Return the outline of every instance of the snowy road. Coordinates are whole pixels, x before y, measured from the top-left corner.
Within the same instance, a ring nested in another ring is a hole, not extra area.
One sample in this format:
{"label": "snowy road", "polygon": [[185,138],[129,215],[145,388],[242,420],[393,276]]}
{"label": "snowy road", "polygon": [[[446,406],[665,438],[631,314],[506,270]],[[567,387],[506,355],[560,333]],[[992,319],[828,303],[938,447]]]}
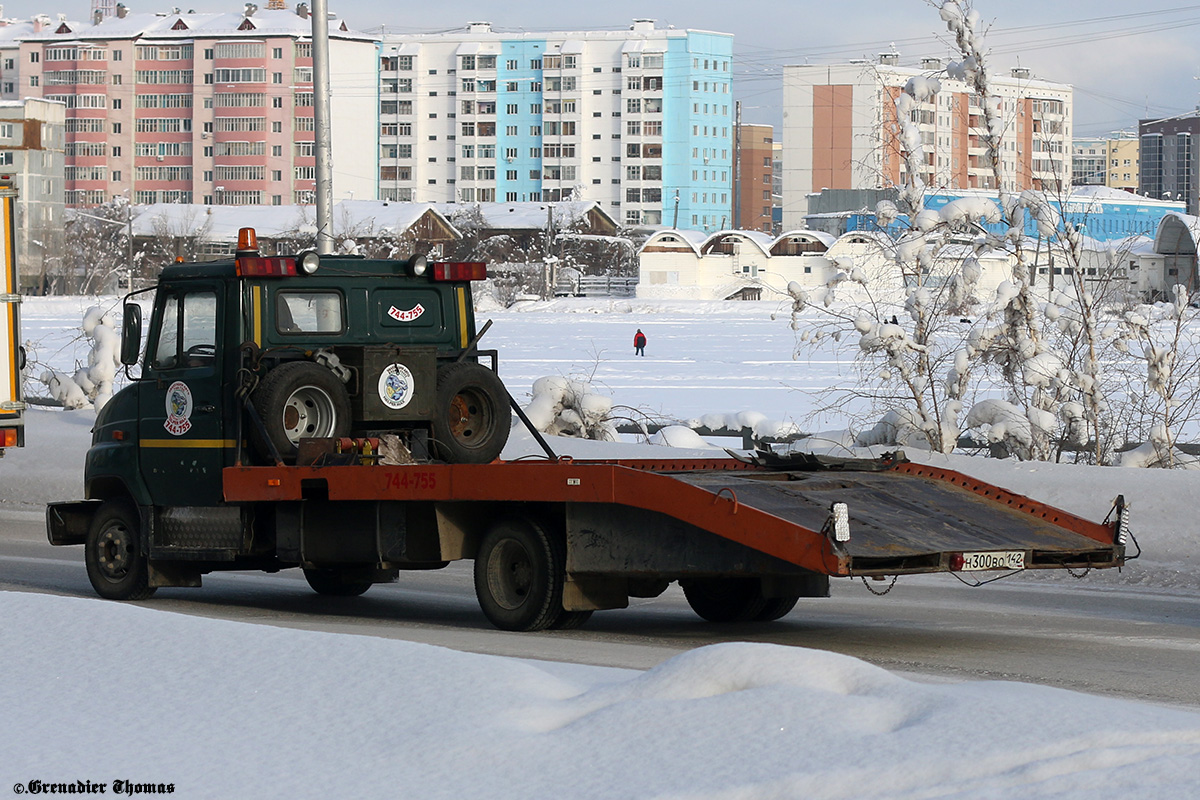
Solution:
{"label": "snowy road", "polygon": [[[166,611],[287,627],[403,639],[483,653],[605,666],[648,668],[686,650],[718,642],[735,641],[767,642],[827,650],[851,655],[892,670],[949,679],[994,679],[1019,681],[1200,709],[1200,597],[1090,588],[1104,579],[1051,584],[1032,576],[980,589],[967,588],[947,577],[902,580],[887,597],[872,597],[860,583],[836,581],[832,599],[806,601],[780,623],[727,628],[701,623],[675,589],[655,600],[636,600],[630,609],[597,613],[582,631],[515,635],[491,629],[475,603],[469,561],[442,571],[404,575],[400,584],[377,586],[362,598],[339,600],[316,597],[295,571],[272,576],[254,573],[206,576],[204,588],[161,590],[146,606]],[[84,571],[81,548],[51,548],[45,542],[41,520],[29,513],[2,511],[0,521],[0,590],[32,591],[94,598]]]}

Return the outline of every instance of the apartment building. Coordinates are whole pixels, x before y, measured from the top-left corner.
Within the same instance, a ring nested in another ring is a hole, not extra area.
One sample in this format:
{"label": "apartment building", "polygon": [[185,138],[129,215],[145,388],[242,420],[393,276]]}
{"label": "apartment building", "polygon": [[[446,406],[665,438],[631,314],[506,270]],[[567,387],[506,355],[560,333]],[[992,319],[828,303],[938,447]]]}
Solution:
{"label": "apartment building", "polygon": [[1200,135],[1200,113],[1191,112],[1183,115],[1160,119],[1144,120],[1139,121],[1139,188],[1147,197],[1185,202],[1190,215],[1200,214],[1200,162],[1195,145]]}
{"label": "apartment building", "polygon": [[1107,137],[1075,139],[1072,146],[1072,184],[1077,185],[1100,185],[1132,192],[1138,190],[1139,172],[1140,142],[1133,134],[1123,133]]}
{"label": "apartment building", "polygon": [[0,101],[0,178],[17,189],[15,240],[18,272],[25,290],[38,291],[46,271],[58,253],[64,224],[63,184],[64,172],[65,107],[60,103],[37,99],[28,99],[23,101]]}
{"label": "apartment building", "polygon": [[552,202],[572,200],[600,202],[622,225],[686,227],[712,231],[729,226],[732,220],[732,38],[729,34],[657,28],[652,20],[636,20],[628,30],[542,33],[501,32],[485,22],[470,23],[459,32],[412,35],[383,34],[379,45],[378,196],[390,200],[425,202]]}
{"label": "apartment building", "polygon": [[[226,205],[281,205],[312,202],[315,189],[311,21],[304,3],[292,12],[274,0],[266,10],[248,3],[243,13],[130,14],[119,5],[115,16],[94,15],[94,24],[37,16],[31,22],[0,29],[0,99],[40,97],[65,106],[65,198],[67,206],[90,207],[122,195],[139,204],[174,202]],[[350,32],[342,21],[330,20],[334,187],[339,196],[370,197],[375,189],[374,137],[364,133],[363,119],[376,119],[376,46],[371,37]]]}
{"label": "apartment building", "polygon": [[773,199],[774,135],[772,125],[742,124],[737,127],[735,173],[738,189],[734,217],[734,227],[740,230],[752,230],[770,233],[774,230],[773,215]]}
{"label": "apartment building", "polygon": [[791,66],[784,67],[784,229],[802,227],[807,195],[826,189],[884,188],[905,183],[906,173],[894,102],[910,79],[921,76],[937,76],[942,90],[914,107],[913,119],[919,126],[927,158],[921,177],[932,189],[1056,189],[1070,185],[1073,100],[1072,86],[1034,78],[1023,68],[991,76],[991,89],[1001,100],[1006,129],[1001,157],[1009,186],[995,187],[992,164],[981,137],[986,132],[982,101],[966,83],[950,79],[939,59],[923,59],[918,67],[900,66],[898,54],[884,53],[874,62],[864,60],[844,64]]}

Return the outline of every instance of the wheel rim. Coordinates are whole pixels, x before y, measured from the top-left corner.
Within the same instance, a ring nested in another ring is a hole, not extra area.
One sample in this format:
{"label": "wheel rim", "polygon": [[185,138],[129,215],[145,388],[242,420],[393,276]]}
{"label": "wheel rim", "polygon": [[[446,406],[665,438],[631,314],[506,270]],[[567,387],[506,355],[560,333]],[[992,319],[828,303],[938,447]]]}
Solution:
{"label": "wheel rim", "polygon": [[321,438],[331,436],[336,424],[336,413],[333,401],[329,394],[317,387],[308,386],[299,389],[292,393],[284,405],[282,415],[283,430],[290,443],[296,446],[301,438]]}
{"label": "wheel rim", "polygon": [[532,588],[534,572],[533,564],[526,549],[515,539],[505,539],[496,546],[489,555],[487,565],[487,580],[490,593],[497,604],[507,610],[514,610],[522,606],[529,596]]}
{"label": "wheel rim", "polygon": [[119,582],[127,576],[133,559],[133,537],[130,530],[124,525],[118,522],[113,522],[106,527],[98,538],[95,555],[100,574],[108,581]]}
{"label": "wheel rim", "polygon": [[486,395],[476,390],[464,389],[456,394],[451,400],[448,418],[450,432],[455,441],[466,447],[477,447],[486,441],[486,432],[492,428],[494,414],[490,401]]}

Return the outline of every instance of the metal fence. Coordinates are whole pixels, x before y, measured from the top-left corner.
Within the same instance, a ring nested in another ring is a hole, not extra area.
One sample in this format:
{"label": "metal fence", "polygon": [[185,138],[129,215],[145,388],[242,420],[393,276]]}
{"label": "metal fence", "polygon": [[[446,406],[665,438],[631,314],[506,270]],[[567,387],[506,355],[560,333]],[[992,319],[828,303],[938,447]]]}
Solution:
{"label": "metal fence", "polygon": [[556,288],[556,294],[560,296],[612,297],[631,297],[635,294],[638,281],[637,277],[583,276],[570,279],[560,279]]}

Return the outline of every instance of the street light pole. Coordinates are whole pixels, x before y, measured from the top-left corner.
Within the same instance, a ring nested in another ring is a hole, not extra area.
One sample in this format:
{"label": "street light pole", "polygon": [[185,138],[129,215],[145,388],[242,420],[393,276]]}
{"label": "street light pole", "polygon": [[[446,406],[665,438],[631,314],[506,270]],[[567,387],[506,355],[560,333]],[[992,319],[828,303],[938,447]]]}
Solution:
{"label": "street light pole", "polygon": [[325,255],[334,253],[334,242],[332,233],[333,201],[331,141],[331,119],[328,18],[327,0],[313,0],[311,19],[312,29],[315,149],[317,248],[318,254]]}

